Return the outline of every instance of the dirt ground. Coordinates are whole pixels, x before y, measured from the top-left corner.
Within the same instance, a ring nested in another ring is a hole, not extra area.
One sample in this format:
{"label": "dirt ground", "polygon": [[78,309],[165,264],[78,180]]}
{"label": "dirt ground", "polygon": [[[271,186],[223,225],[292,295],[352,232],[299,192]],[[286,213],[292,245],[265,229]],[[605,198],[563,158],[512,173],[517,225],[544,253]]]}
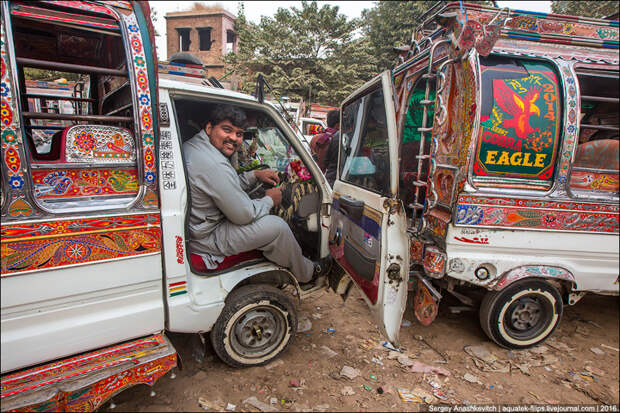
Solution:
{"label": "dirt ground", "polygon": [[[487,338],[479,325],[477,312],[453,313],[450,307],[460,305],[450,299],[441,301],[439,317],[428,328],[418,324],[409,307],[405,315],[406,321],[400,332],[403,358],[379,345],[367,349],[370,340],[379,343],[383,340],[358,292],[353,292],[345,304],[332,292],[319,291],[300,305],[299,317],[308,317],[312,324],[311,330],[297,335],[292,346],[277,360],[266,366],[235,370],[221,362],[209,346],[204,363],[200,364],[192,358],[192,339],[187,335],[170,335],[182,359],[183,370],[176,369],[159,380],[152,388],[145,385],[136,386],[114,397],[113,402],[103,405],[100,411],[206,411],[198,405],[200,397],[214,410],[223,410],[235,404],[235,411],[260,411],[244,401],[252,397],[270,408],[286,411],[418,411],[422,405],[417,401],[402,401],[397,388],[408,390],[430,403],[457,404],[619,404],[619,297],[587,295],[574,306],[566,307],[560,325],[552,337],[543,344],[529,350],[511,351],[498,347]],[[446,369],[449,376],[413,372],[405,365],[417,362]],[[345,365],[359,370],[359,376],[350,380],[339,375]],[[329,353],[324,345],[337,354]]]}

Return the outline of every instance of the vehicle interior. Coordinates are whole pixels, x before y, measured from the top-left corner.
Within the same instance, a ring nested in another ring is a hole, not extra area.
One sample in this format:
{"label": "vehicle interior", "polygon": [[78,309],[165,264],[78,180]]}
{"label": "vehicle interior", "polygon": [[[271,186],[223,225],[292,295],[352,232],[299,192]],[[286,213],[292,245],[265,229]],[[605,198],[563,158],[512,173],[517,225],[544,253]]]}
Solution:
{"label": "vehicle interior", "polygon": [[620,126],[619,103],[620,99],[619,92],[620,83],[618,70],[603,70],[588,66],[577,66],[576,70],[581,96],[579,140],[575,155],[575,160],[571,174],[570,186],[573,193],[577,195],[581,193],[598,194],[605,196],[613,195],[617,199],[620,191],[619,168],[620,147],[619,134]]}
{"label": "vehicle interior", "polygon": [[[313,178],[296,151],[288,141],[285,134],[269,114],[261,110],[240,106],[247,115],[249,126],[245,131],[242,145],[231,158],[231,162],[239,173],[256,169],[270,168],[276,170],[280,178],[282,193],[282,203],[271,211],[282,218],[287,222],[306,257],[314,260],[319,258],[320,229],[319,216],[321,202],[319,190]],[[209,113],[220,103],[190,96],[173,98],[174,110],[180,135],[184,143],[200,131],[209,118]],[[244,254],[240,260],[224,261],[216,270],[208,270],[202,267],[193,254],[191,261],[193,271],[200,274],[215,275],[229,269],[244,265],[249,258],[256,259],[256,254]],[[265,193],[265,183],[251,189],[248,194],[252,199],[263,197]],[[188,211],[191,207],[191,198],[188,203]],[[263,257],[259,253],[258,258]]]}
{"label": "vehicle interior", "polygon": [[22,131],[26,145],[25,149],[33,171],[32,185],[35,198],[40,205],[51,211],[70,208],[126,206],[138,196],[139,180],[137,152],[141,144],[134,139],[139,130],[134,118],[134,101],[128,76],[127,59],[119,23],[113,13],[102,7],[94,6],[89,10],[76,10],[68,3],[15,1],[10,4],[10,21],[16,56],[18,94],[23,122]]}

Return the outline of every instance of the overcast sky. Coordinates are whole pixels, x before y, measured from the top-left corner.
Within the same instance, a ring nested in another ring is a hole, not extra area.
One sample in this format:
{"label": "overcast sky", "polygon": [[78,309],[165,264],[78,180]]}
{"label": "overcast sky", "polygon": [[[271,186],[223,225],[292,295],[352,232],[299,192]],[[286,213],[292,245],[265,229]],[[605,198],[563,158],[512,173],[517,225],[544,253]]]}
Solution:
{"label": "overcast sky", "polygon": [[[150,6],[158,12],[158,20],[156,23],[156,30],[161,34],[156,40],[158,55],[159,60],[166,60],[167,58],[165,34],[166,32],[164,15],[169,12],[189,10],[195,1],[151,1]],[[279,7],[288,8],[293,6],[301,8],[301,1],[245,1],[244,5],[246,17],[251,21],[257,23],[260,21],[261,16],[273,16]],[[362,10],[373,7],[375,1],[319,1],[319,5],[324,4],[336,5],[340,7],[340,12],[348,16],[349,18],[360,17]],[[550,1],[498,1],[499,7],[509,7],[513,9],[525,10],[543,12],[550,12]],[[212,5],[219,4],[236,16],[238,9],[239,1],[202,1],[206,5]],[[429,1],[429,5],[435,3]]]}

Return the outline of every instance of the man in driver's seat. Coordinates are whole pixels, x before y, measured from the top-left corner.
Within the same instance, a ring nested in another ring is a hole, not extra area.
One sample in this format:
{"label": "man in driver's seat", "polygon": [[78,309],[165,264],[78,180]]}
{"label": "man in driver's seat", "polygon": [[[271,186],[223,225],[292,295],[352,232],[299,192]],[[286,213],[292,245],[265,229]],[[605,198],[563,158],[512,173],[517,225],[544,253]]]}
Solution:
{"label": "man in driver's seat", "polygon": [[203,129],[182,145],[188,173],[191,202],[189,225],[190,233],[189,245],[192,252],[201,255],[208,269],[214,269],[225,257],[256,249],[261,250],[267,259],[290,270],[300,283],[310,283],[327,270],[326,264],[314,263],[302,255],[301,249],[286,222],[278,216],[268,214],[270,210],[281,202],[282,194],[279,188],[266,189],[264,198],[252,199],[245,193],[261,182],[273,186],[279,184],[279,177],[273,169],[254,170],[238,174],[230,162],[230,158],[242,143],[244,130],[247,126],[246,114],[241,110],[229,105],[218,105]]}

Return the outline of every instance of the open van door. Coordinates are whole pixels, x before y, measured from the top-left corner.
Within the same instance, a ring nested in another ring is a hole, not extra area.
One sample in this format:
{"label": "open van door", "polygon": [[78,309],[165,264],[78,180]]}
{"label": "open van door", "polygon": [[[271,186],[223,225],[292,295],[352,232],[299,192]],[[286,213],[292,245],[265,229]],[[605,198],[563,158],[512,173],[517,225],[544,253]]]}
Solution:
{"label": "open van door", "polygon": [[391,73],[386,71],[362,87],[346,99],[341,108],[338,178],[334,184],[329,241],[331,254],[358,286],[377,321],[389,341],[398,345],[398,335],[407,297],[407,285],[409,270],[409,239],[406,232],[406,216],[401,202],[397,199],[398,187],[398,143]]}

